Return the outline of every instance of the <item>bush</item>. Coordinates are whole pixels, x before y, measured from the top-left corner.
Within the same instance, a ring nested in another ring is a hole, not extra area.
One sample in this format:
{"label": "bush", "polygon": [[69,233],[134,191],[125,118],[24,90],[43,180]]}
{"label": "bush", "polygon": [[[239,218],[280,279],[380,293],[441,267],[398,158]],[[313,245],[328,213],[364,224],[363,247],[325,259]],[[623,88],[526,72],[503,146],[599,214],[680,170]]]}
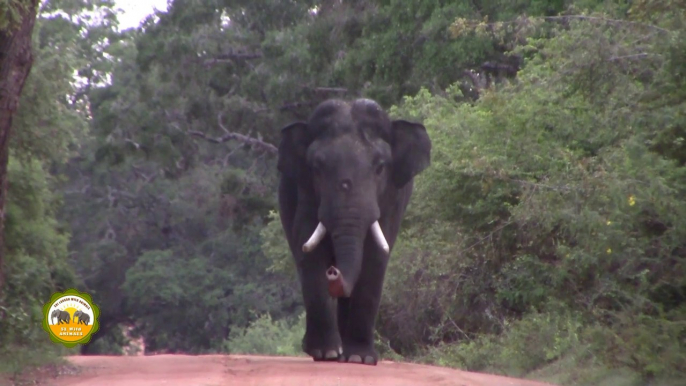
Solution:
{"label": "bush", "polygon": [[684,339],[686,335],[686,308],[682,307],[672,315],[660,317],[652,317],[645,315],[634,315],[618,314],[619,320],[611,327],[597,325],[587,328],[584,334],[584,340],[588,342],[593,353],[602,359],[606,363],[614,367],[626,367],[638,369],[643,379],[651,380],[657,378],[680,377],[686,373],[686,351],[684,345]]}
{"label": "bush", "polygon": [[3,268],[5,283],[0,298],[0,372],[18,373],[27,368],[50,362],[50,358],[66,351],[53,343],[41,326],[43,315],[42,306],[56,290],[62,291],[77,284],[73,271],[67,262],[68,254],[67,245],[69,237],[53,216],[59,198],[50,191],[53,182],[41,163],[37,161],[20,162],[10,156],[8,168],[9,187],[5,223],[6,254]]}
{"label": "bush", "polygon": [[[423,120],[433,141],[432,166],[418,177],[400,248],[395,251],[386,288],[380,330],[402,352],[412,354],[418,345],[440,345],[454,364],[469,368],[493,368],[510,373],[522,374],[559,357],[579,342],[582,324],[598,331],[583,343],[591,345],[595,339],[604,344],[593,345],[594,355],[608,366],[627,366],[647,378],[682,371],[685,349],[682,334],[684,295],[686,272],[686,205],[686,166],[671,150],[683,144],[677,137],[668,146],[663,138],[674,135],[674,127],[683,127],[684,96],[660,97],[684,80],[669,68],[684,68],[671,52],[682,46],[682,39],[663,40],[633,24],[603,23],[601,18],[573,21],[549,31],[550,37],[525,41],[528,61],[515,82],[484,90],[475,104],[460,103],[456,87],[439,96],[423,90],[393,109],[393,115]],[[629,60],[635,50],[632,41],[647,38],[645,60],[639,64]]]}
{"label": "bush", "polygon": [[522,376],[540,367],[559,359],[579,346],[582,321],[579,316],[551,306],[551,311],[529,313],[521,319],[508,322],[503,326],[504,330],[501,335],[483,334],[472,339],[453,344],[443,344],[429,350],[423,360],[473,371],[490,371],[507,375]]}
{"label": "bush", "polygon": [[224,342],[224,351],[235,354],[254,354],[288,356],[304,356],[302,349],[302,340],[305,330],[305,314],[303,313],[295,321],[281,320],[273,320],[269,314],[265,314],[260,316],[245,329],[237,329],[230,332],[229,338]]}

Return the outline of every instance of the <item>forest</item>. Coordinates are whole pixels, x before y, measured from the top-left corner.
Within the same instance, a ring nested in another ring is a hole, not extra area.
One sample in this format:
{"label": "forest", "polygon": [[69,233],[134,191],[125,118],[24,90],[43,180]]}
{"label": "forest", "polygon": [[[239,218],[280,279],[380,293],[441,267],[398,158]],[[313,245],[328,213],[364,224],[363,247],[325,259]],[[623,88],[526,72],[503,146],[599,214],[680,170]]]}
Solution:
{"label": "forest", "polygon": [[[4,94],[0,99],[0,371],[18,371],[66,353],[125,355],[131,338],[143,338],[146,353],[250,353],[303,356],[304,309],[294,266],[278,217],[276,155],[282,126],[306,118],[316,104],[330,98],[372,98],[396,117],[424,122],[433,144],[431,166],[415,179],[415,190],[389,265],[375,334],[381,357],[544,380],[564,385],[673,385],[686,374],[686,0],[414,0],[169,0],[167,9],[148,16],[137,29],[119,29],[115,0],[0,0],[0,94],[12,91],[8,38],[25,32],[33,60],[15,110]],[[53,292],[69,288],[89,292],[100,309],[100,329],[89,344],[67,350],[52,343],[41,328],[42,308]]]}

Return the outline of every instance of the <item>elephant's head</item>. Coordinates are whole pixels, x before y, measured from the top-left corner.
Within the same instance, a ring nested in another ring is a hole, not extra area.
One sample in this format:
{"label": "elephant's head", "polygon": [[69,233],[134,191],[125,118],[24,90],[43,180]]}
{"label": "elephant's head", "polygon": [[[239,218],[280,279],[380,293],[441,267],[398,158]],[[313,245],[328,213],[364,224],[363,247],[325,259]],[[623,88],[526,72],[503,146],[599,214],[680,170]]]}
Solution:
{"label": "elephant's head", "polygon": [[430,163],[431,142],[423,125],[402,120],[391,120],[378,104],[371,100],[360,99],[353,102],[330,100],[319,105],[312,114],[308,122],[295,122],[283,128],[279,152],[278,168],[280,172],[297,180],[301,200],[310,201],[319,224],[309,240],[303,246],[304,253],[313,250],[327,234],[332,240],[337,270],[330,270],[326,273],[330,280],[339,277],[341,284],[338,296],[349,297],[361,270],[363,245],[367,235],[374,237],[378,246],[388,253],[389,248],[378,221],[382,215],[383,207],[388,212],[399,203],[387,201],[397,200],[397,192],[405,186]]}

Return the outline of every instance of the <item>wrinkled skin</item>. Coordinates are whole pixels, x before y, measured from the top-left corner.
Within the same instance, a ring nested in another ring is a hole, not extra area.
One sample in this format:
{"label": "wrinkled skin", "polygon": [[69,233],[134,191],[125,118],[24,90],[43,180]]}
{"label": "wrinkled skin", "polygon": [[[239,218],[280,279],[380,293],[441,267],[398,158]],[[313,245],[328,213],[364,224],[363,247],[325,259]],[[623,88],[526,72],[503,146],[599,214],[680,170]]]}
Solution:
{"label": "wrinkled skin", "polygon": [[[315,360],[335,360],[376,365],[379,358],[373,343],[374,329],[389,255],[373,237],[369,227],[377,220],[391,251],[395,243],[401,222],[412,193],[414,177],[430,164],[431,142],[423,125],[402,120],[392,121],[374,100],[359,99],[352,102],[336,100],[325,101],[316,108],[307,122],[295,122],[283,128],[279,152],[278,168],[281,173],[279,189],[279,203],[282,225],[297,267],[306,313],[306,331],[303,341],[303,350]],[[327,229],[324,237],[310,252],[303,252],[303,247],[320,223]],[[345,284],[329,287],[327,272],[333,265],[339,270]],[[330,293],[335,286],[340,293]]]}

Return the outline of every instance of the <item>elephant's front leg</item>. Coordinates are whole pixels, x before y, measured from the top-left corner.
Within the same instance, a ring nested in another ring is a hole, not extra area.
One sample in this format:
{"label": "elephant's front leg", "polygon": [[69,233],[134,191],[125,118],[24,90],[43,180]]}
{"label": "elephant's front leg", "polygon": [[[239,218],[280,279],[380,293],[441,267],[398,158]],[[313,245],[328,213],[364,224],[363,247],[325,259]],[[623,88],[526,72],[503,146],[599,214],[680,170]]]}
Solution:
{"label": "elephant's front leg", "polygon": [[[339,299],[338,310],[338,322],[340,326],[339,330],[343,344],[343,353],[339,361],[376,365],[378,360],[378,354],[374,347],[374,336],[375,322],[379,307],[387,262],[387,258],[380,253],[376,253],[375,247],[365,246],[365,255],[360,276],[350,298],[346,299]],[[374,249],[374,253],[367,253],[370,249]]]}
{"label": "elephant's front leg", "polygon": [[337,327],[336,314],[336,300],[330,297],[328,293],[328,284],[326,273],[330,259],[323,257],[321,252],[314,251],[305,256],[298,268],[306,312],[306,331],[303,341],[303,350],[316,361],[329,360],[338,360],[342,350],[341,342]]}

